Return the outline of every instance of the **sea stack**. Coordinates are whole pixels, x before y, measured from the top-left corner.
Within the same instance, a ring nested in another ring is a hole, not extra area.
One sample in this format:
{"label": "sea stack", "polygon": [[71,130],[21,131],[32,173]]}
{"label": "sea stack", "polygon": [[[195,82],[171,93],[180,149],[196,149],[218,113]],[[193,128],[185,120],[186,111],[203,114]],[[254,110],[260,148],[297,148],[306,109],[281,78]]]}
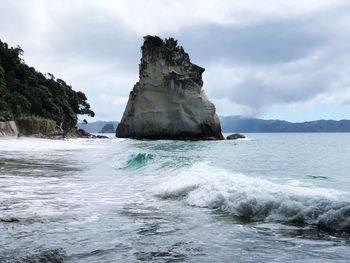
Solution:
{"label": "sea stack", "polygon": [[156,139],[197,140],[220,140],[224,138],[221,132],[221,128],[219,119],[215,112],[215,105],[209,101],[202,89],[203,84],[202,75],[205,69],[201,67],[191,63],[189,56],[182,47],[177,45],[177,41],[172,38],[163,40],[156,36],[145,36],[142,48],[142,56],[139,68],[139,80],[130,93],[128,102],[122,118],[116,130],[116,136],[123,138]]}

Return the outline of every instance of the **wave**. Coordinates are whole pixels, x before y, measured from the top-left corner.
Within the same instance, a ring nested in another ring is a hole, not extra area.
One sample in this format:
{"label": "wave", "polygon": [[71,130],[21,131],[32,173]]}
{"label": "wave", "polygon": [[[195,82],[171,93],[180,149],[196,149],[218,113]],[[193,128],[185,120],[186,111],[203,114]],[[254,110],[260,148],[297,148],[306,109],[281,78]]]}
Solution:
{"label": "wave", "polygon": [[193,162],[190,157],[169,156],[165,156],[155,155],[148,153],[137,153],[126,156],[123,161],[119,159],[117,163],[113,165],[116,169],[133,169],[150,168],[154,170],[167,171],[172,171],[183,168],[183,167],[187,167],[193,164]]}
{"label": "wave", "polygon": [[150,161],[154,160],[155,156],[151,154],[145,153],[140,153],[136,154],[132,154],[126,162],[126,164],[124,168],[132,168],[137,169],[143,167],[149,163]]}
{"label": "wave", "polygon": [[97,139],[84,139],[80,138],[76,139],[60,140],[55,140],[36,138],[29,138],[13,139],[0,139],[1,148],[0,152],[11,152],[47,152],[52,150],[57,151],[77,151],[87,149],[103,149],[105,145],[101,145],[101,140]]}
{"label": "wave", "polygon": [[13,251],[12,253],[8,253],[5,255],[0,255],[0,262],[7,263],[12,263],[17,262],[15,263],[42,262],[51,262],[60,263],[65,261],[66,257],[66,253],[63,249],[59,248],[61,249],[50,249],[44,250],[36,254],[29,255],[23,256],[18,255],[18,251]]}
{"label": "wave", "polygon": [[301,225],[315,225],[321,229],[335,231],[350,232],[350,197],[349,193],[328,189],[286,185],[275,183],[259,178],[254,178],[243,175],[243,174],[231,173],[225,170],[211,166],[207,163],[197,163],[187,170],[185,170],[169,179],[156,188],[156,195],[161,198],[183,200],[186,205],[216,209],[228,213],[242,220],[250,222],[260,221],[267,222],[274,222]]}

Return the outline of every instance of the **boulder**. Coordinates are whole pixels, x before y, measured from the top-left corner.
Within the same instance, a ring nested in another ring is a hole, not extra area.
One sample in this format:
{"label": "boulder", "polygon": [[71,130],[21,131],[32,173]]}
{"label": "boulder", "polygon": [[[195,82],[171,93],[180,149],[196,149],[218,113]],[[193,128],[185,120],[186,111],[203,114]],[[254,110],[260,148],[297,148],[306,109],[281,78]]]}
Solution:
{"label": "boulder", "polygon": [[12,121],[0,121],[0,137],[5,136],[17,136],[19,133],[18,128],[15,122],[15,121],[10,120]]}
{"label": "boulder", "polygon": [[139,66],[139,80],[130,93],[128,102],[121,120],[116,131],[116,136],[124,138],[155,139],[203,140],[212,140],[225,139],[222,135],[220,123],[214,104],[209,101],[202,89],[203,82],[202,75],[204,68],[191,63],[189,56],[182,47],[177,45],[177,41],[172,38],[163,40],[156,36],[145,36],[142,48],[142,55],[141,62]]}
{"label": "boulder", "polygon": [[232,134],[226,137],[227,140],[234,140],[247,138],[243,135],[238,133],[233,133],[235,134]]}
{"label": "boulder", "polygon": [[107,136],[99,135],[95,135],[88,132],[83,129],[79,129],[73,128],[75,129],[72,129],[63,135],[63,138],[69,139],[78,138],[84,138],[101,139],[105,139],[109,137]]}

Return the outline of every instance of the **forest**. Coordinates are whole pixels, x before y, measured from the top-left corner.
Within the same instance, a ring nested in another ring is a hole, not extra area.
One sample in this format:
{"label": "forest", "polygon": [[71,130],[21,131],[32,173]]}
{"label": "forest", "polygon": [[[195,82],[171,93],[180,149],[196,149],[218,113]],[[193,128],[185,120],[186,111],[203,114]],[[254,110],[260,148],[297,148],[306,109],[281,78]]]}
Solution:
{"label": "forest", "polygon": [[45,132],[58,128],[64,131],[68,131],[76,126],[78,119],[78,115],[87,115],[93,117],[94,113],[91,109],[85,94],[80,91],[74,91],[71,86],[61,79],[55,77],[50,73],[44,74],[27,65],[22,58],[24,53],[20,46],[14,47],[9,47],[8,44],[0,40],[0,121],[4,121],[15,120],[21,130],[26,133],[37,132]]}

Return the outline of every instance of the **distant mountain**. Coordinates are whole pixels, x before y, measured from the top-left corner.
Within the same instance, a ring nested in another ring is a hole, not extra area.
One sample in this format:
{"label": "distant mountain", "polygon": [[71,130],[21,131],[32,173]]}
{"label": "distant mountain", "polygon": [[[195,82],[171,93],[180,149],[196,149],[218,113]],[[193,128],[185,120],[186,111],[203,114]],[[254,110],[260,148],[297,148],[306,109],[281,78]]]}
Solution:
{"label": "distant mountain", "polygon": [[[280,120],[267,120],[255,118],[247,118],[239,116],[220,116],[222,131],[227,133],[232,132],[248,133],[250,132],[260,133],[267,132],[265,133],[292,132],[350,132],[350,120],[342,120],[338,121],[332,120],[320,120],[296,123]],[[86,124],[78,123],[77,127],[85,130],[91,133],[114,132],[118,124],[118,121],[97,121]],[[113,128],[109,125],[113,125]]]}
{"label": "distant mountain", "polygon": [[338,121],[332,120],[320,120],[304,122],[296,123],[289,122],[281,120],[268,120],[253,118],[246,118],[238,116],[226,116],[224,117],[220,117],[221,125],[223,132],[265,132],[350,132],[350,120],[342,120]]}
{"label": "distant mountain", "polygon": [[[77,126],[79,129],[83,129],[86,131],[90,133],[101,133],[110,132],[114,133],[118,123],[117,121],[95,121],[97,122],[92,122],[87,124],[79,123],[78,122]],[[107,124],[109,129],[107,131],[105,127],[104,131],[103,129]],[[112,130],[110,125],[113,125],[113,132]]]}

